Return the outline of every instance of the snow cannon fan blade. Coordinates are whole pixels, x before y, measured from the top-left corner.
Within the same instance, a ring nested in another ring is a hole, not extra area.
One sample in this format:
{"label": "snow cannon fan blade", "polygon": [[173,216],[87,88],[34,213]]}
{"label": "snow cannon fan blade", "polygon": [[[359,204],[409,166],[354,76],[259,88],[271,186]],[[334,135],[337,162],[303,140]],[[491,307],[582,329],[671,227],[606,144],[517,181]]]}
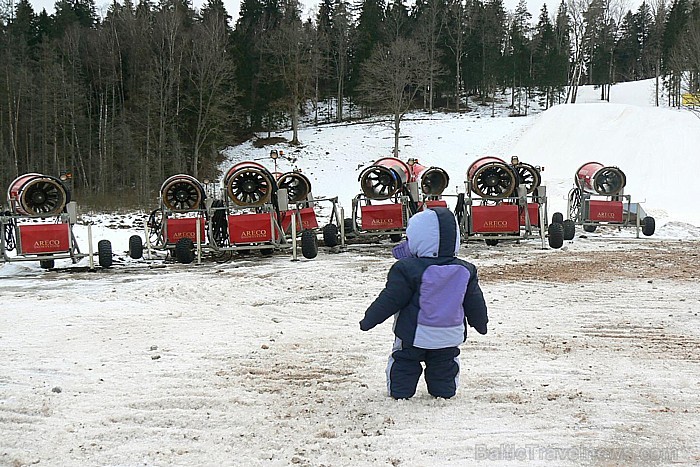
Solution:
{"label": "snow cannon fan blade", "polygon": [[228,171],[224,181],[228,196],[234,204],[243,207],[258,207],[263,205],[270,201],[272,194],[277,191],[277,186],[271,173],[260,164],[253,162],[243,162],[234,166]]}
{"label": "snow cannon fan blade", "polygon": [[467,172],[467,176],[473,192],[484,199],[497,200],[512,196],[517,187],[517,175],[514,169],[499,158],[487,156],[479,159],[471,164]]}
{"label": "snow cannon fan blade", "polygon": [[618,167],[604,167],[597,172],[594,178],[594,183],[593,185],[596,192],[602,195],[611,196],[619,194],[623,189],[626,184],[626,176]]}
{"label": "snow cannon fan blade", "polygon": [[183,174],[178,174],[167,179],[163,184],[160,191],[162,204],[171,211],[179,213],[188,212],[199,209],[205,196],[204,188],[198,180],[191,176]]}
{"label": "snow cannon fan blade", "polygon": [[445,170],[435,167],[431,167],[422,172],[420,181],[421,191],[428,196],[440,196],[449,184],[449,176]]}
{"label": "snow cannon fan blade", "polygon": [[409,166],[397,158],[384,158],[377,161],[372,165],[364,169],[360,174],[359,179],[362,191],[367,198],[375,200],[385,200],[390,198],[400,191],[404,185],[409,180],[410,172]]}
{"label": "snow cannon fan blade", "polygon": [[311,190],[311,184],[308,178],[304,175],[298,172],[290,172],[281,175],[277,181],[278,188],[287,190],[289,203],[298,203],[306,200]]}
{"label": "snow cannon fan blade", "polygon": [[11,207],[14,212],[20,214],[45,217],[58,215],[63,211],[69,200],[69,194],[66,188],[58,178],[35,173],[29,173],[21,176],[15,179],[10,185],[7,196]]}
{"label": "snow cannon fan blade", "polygon": [[518,178],[517,185],[525,185],[527,190],[527,194],[530,194],[541,185],[541,177],[539,168],[526,163],[520,162],[514,165],[514,168]]}

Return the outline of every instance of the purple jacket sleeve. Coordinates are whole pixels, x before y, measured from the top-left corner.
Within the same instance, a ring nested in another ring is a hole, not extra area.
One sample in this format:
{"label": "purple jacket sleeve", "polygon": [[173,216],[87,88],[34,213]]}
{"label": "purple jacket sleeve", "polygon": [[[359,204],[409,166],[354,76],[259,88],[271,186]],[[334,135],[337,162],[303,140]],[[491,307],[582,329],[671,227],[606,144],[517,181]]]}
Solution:
{"label": "purple jacket sleeve", "polygon": [[409,304],[413,294],[413,286],[407,278],[403,270],[401,261],[397,261],[391,268],[388,274],[385,287],[371,305],[367,309],[364,317],[360,322],[360,326],[361,330],[366,331],[371,329],[383,322]]}
{"label": "purple jacket sleeve", "polygon": [[487,326],[488,320],[487,309],[481,288],[480,288],[476,272],[476,268],[474,268],[472,276],[469,281],[466,294],[464,298],[463,305],[468,324],[475,329],[478,333],[483,335],[487,333]]}

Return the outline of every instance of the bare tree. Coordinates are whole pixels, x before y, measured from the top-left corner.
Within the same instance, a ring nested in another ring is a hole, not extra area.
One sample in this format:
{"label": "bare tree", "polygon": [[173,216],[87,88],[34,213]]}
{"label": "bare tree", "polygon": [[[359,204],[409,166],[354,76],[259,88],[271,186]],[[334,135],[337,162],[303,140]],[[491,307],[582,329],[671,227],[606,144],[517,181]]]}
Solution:
{"label": "bare tree", "polygon": [[226,18],[214,10],[210,15],[206,16],[201,23],[197,24],[193,31],[192,51],[188,69],[188,76],[192,91],[188,96],[186,108],[192,115],[192,122],[189,128],[190,136],[193,152],[192,173],[195,177],[199,177],[201,151],[204,145],[209,141],[212,134],[229,120],[224,115],[231,104],[234,94],[231,89],[226,90],[226,85],[230,83],[235,72],[226,50],[228,35],[226,28]]}
{"label": "bare tree", "polygon": [[426,83],[426,77],[425,70],[429,63],[424,51],[414,40],[398,38],[388,46],[379,46],[362,66],[363,78],[359,88],[366,102],[380,110],[389,112],[392,116],[391,124],[394,131],[394,155],[398,158],[399,150],[400,124],[412,105],[415,95]]}
{"label": "bare tree", "polygon": [[438,44],[444,24],[444,16],[445,14],[444,3],[434,0],[428,3],[420,12],[418,19],[420,25],[417,30],[418,40],[422,47],[426,50],[429,63],[428,67],[425,71],[427,75],[427,85],[426,94],[428,101],[428,109],[429,113],[433,113],[435,80],[445,72],[440,65],[440,51]]}
{"label": "bare tree", "polygon": [[585,67],[584,42],[586,29],[585,14],[594,0],[568,0],[568,10],[571,20],[571,43],[573,50],[572,69],[570,73],[565,102],[572,103],[576,102],[578,88],[583,71]]}
{"label": "bare tree", "polygon": [[[311,49],[313,37],[309,28],[304,26],[298,16],[288,11],[280,25],[267,38],[264,49],[271,57],[272,70],[267,70],[283,82],[288,94],[287,106],[292,118],[292,129],[293,135],[291,144],[296,145],[300,144],[298,137],[299,119],[299,110],[301,103],[310,95],[311,83]],[[295,1],[291,0],[287,10],[293,9]]]}
{"label": "bare tree", "polygon": [[[447,47],[451,50],[455,65],[455,108],[459,113],[462,90],[462,61],[466,54],[465,24],[467,20],[467,15],[465,5],[462,0],[450,0],[447,7],[448,9],[445,18],[445,29],[448,40]],[[469,110],[467,102],[467,110]]]}
{"label": "bare tree", "polygon": [[345,82],[348,69],[348,52],[350,45],[351,17],[345,2],[339,1],[336,5],[333,15],[332,22],[332,29],[333,35],[331,39],[333,54],[333,61],[335,66],[336,88],[336,97],[337,101],[336,112],[336,120],[339,122],[343,120],[343,104],[345,89]]}

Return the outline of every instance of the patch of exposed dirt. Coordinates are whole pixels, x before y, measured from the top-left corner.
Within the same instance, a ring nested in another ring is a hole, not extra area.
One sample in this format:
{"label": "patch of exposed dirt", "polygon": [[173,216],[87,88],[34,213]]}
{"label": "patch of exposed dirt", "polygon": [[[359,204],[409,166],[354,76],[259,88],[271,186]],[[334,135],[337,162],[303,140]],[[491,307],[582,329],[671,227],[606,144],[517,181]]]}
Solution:
{"label": "patch of exposed dirt", "polygon": [[700,242],[662,242],[654,243],[654,248],[638,248],[632,247],[628,249],[599,251],[563,251],[548,255],[539,255],[531,261],[493,266],[483,266],[478,270],[482,281],[508,281],[535,280],[566,283],[585,282],[592,280],[612,280],[617,278],[666,279],[685,281],[700,280]]}

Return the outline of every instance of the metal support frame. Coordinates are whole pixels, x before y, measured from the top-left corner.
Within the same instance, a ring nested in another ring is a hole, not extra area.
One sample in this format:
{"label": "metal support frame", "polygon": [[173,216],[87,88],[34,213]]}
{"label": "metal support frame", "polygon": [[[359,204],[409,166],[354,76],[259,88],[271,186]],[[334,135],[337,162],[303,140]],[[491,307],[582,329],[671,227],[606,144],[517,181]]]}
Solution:
{"label": "metal support frame", "polygon": [[[523,185],[519,186],[517,196],[503,198],[496,200],[468,196],[472,193],[470,180],[465,183],[466,188],[461,230],[462,242],[468,242],[474,240],[511,240],[515,241],[526,240],[539,237],[543,250],[545,246],[545,240],[548,223],[547,218],[547,204],[546,187],[541,185],[532,194],[527,194]],[[473,222],[472,209],[474,205],[488,205],[487,203],[501,204],[506,203],[514,204],[524,211],[525,225],[519,225],[519,234],[509,233],[479,233],[473,232]],[[538,214],[539,226],[533,226],[528,207],[530,203],[538,204]],[[442,195],[446,196],[460,196],[458,195]]]}
{"label": "metal support frame", "polygon": [[56,221],[55,224],[67,224],[69,233],[69,247],[67,252],[38,254],[34,253],[19,253],[14,256],[9,256],[5,236],[5,232],[8,227],[14,229],[13,233],[16,240],[14,250],[19,251],[20,245],[20,234],[19,229],[21,221],[41,219],[48,219],[45,217],[16,214],[0,215],[0,262],[4,262],[8,263],[12,262],[35,261],[69,259],[74,264],[81,259],[86,257],[90,257],[90,269],[94,268],[92,244],[92,232],[91,225],[88,224],[88,231],[89,253],[86,254],[81,252],[77,243],[73,230],[75,216],[68,212],[55,216]]}
{"label": "metal support frame", "polygon": [[[390,235],[404,235],[406,230],[408,221],[411,216],[409,206],[410,198],[404,195],[397,196],[393,200],[394,204],[401,204],[402,208],[402,220],[403,226],[401,229],[371,230],[364,230],[360,228],[357,222],[358,218],[358,213],[361,209],[363,200],[366,206],[371,206],[371,200],[361,193],[352,199],[352,233],[361,238],[367,238]],[[381,207],[381,203],[376,205]]]}

